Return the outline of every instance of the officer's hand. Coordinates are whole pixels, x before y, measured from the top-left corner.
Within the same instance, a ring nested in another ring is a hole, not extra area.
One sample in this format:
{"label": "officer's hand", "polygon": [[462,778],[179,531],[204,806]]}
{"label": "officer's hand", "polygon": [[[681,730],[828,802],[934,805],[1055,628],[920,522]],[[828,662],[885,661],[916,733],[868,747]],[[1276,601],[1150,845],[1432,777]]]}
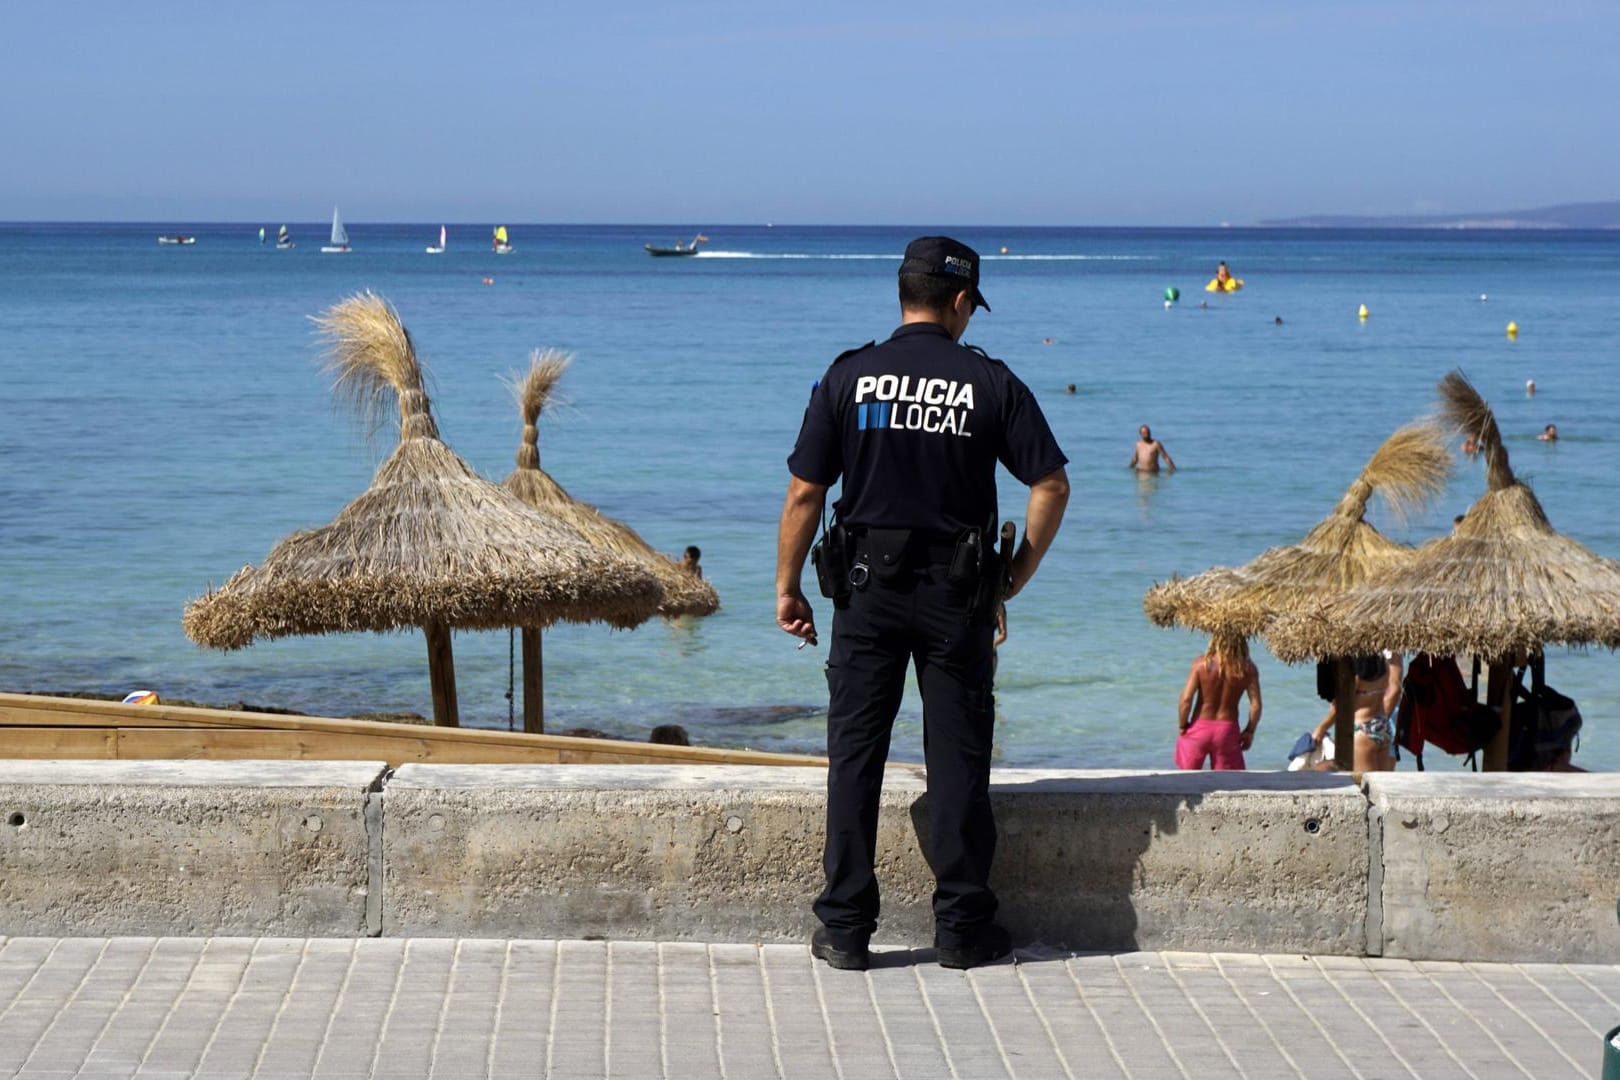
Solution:
{"label": "officer's hand", "polygon": [[807,600],[801,591],[780,594],[777,599],[776,614],[778,625],[784,631],[794,636],[804,639],[806,643],[813,645],[818,644],[813,612]]}

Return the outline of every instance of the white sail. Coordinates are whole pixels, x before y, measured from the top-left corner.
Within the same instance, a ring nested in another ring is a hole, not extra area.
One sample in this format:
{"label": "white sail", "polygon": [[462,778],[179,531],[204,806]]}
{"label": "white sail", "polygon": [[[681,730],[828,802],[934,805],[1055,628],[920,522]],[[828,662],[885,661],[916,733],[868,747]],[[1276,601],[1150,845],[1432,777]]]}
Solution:
{"label": "white sail", "polygon": [[337,208],[335,206],[331,230],[330,243],[334,246],[347,246],[349,242],[348,235],[341,221]]}

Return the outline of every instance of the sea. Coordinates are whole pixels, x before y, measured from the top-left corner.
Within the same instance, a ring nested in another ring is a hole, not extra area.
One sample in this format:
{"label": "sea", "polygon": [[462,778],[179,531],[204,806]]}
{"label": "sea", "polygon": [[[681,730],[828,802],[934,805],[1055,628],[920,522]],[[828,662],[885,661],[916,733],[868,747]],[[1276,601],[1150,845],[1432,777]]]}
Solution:
{"label": "sea", "polygon": [[[333,399],[310,318],[347,296],[370,289],[394,304],[419,347],[442,436],[477,471],[497,482],[512,469],[522,424],[507,381],[541,347],[575,357],[539,430],[543,466],[575,496],[628,523],[666,553],[696,544],[724,606],[712,618],[650,622],[632,631],[564,624],[545,633],[546,722],[641,740],[655,724],[681,723],[697,744],[813,753],[823,749],[826,644],[802,650],[773,624],[773,553],[790,452],[811,387],[836,355],[896,326],[895,269],[910,237],[945,230],[984,253],[982,290],[994,309],[975,316],[965,338],[1003,360],[1032,388],[1068,457],[1073,494],[1061,533],[1032,585],[1012,602],[996,690],[999,765],[1170,768],[1179,690],[1204,638],[1150,625],[1140,603],[1149,585],[1296,541],[1329,511],[1385,436],[1432,410],[1440,377],[1460,368],[1495,408],[1515,470],[1536,490],[1554,526],[1601,555],[1620,557],[1620,233],[1033,227],[574,226],[507,224],[515,251],[493,253],[490,223],[448,224],[448,251],[428,255],[441,224],[349,224],[350,253],[322,255],[327,222],[290,223],[296,247],[277,251],[270,222],[238,224],[0,224],[0,676],[5,691],[119,694],[150,689],[169,699],[276,706],[324,715],[432,709],[420,632],[282,639],[227,653],[195,647],[181,631],[183,607],[292,532],[325,524],[363,490],[397,438],[397,424],[371,431]],[[1577,765],[1620,768],[1620,659],[1608,651],[1549,650],[1547,681],[1576,700],[1586,720]],[[461,716],[469,727],[521,726],[508,632],[464,632],[453,637]],[[1324,712],[1310,667],[1286,667],[1256,645],[1265,709],[1249,765],[1274,769]],[[1384,532],[1413,543],[1439,534],[1484,491],[1483,465],[1460,458],[1444,496],[1402,521],[1374,502],[1370,518]],[[1176,461],[1174,474],[1139,475],[1125,467],[1145,422]],[[894,734],[894,759],[921,760],[921,702],[910,687]],[[649,258],[642,244],[687,241],[700,230],[709,238],[695,258]],[[1023,524],[1024,489],[1002,476],[1001,516]],[[1203,290],[1221,259],[1246,286],[1223,296]],[[195,235],[195,245],[159,246],[159,233]],[[824,631],[832,612],[806,581]],[[1462,767],[1431,750],[1429,768]],[[1558,443],[1535,439],[1556,422]]]}

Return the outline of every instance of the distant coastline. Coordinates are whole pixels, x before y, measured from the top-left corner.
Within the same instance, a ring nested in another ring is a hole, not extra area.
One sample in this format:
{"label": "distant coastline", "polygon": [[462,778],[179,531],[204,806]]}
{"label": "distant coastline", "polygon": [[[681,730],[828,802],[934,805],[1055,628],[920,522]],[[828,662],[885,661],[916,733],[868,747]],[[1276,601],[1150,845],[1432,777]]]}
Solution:
{"label": "distant coastline", "polygon": [[1620,201],[1564,204],[1527,210],[1472,213],[1407,215],[1320,215],[1260,220],[1259,227],[1314,228],[1345,228],[1502,229],[1620,229]]}

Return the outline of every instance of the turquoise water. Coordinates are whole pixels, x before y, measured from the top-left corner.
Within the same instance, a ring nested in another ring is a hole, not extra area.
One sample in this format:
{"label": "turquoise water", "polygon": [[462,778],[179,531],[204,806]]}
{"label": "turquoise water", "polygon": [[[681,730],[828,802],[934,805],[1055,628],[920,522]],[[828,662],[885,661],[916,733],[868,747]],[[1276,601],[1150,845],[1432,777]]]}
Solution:
{"label": "turquoise water", "polygon": [[[915,229],[703,227],[711,241],[698,259],[648,259],[640,244],[690,238],[695,228],[512,226],[513,255],[492,255],[486,226],[451,226],[447,254],[424,255],[439,226],[349,226],[352,254],[319,255],[327,224],[307,223],[288,253],[257,245],[257,226],[184,226],[195,247],[158,247],[156,235],[182,226],[0,225],[0,376],[10,398],[0,433],[0,688],[38,691],[155,689],[169,697],[276,704],[317,713],[431,709],[419,633],[281,640],[227,655],[194,648],[179,629],[184,602],[263,555],[286,532],[327,522],[364,487],[398,432],[367,434],[332,405],[308,317],[360,288],[387,295],[417,338],[444,438],[477,469],[496,481],[511,470],[520,421],[501,377],[525,365],[530,348],[556,346],[578,356],[540,436],[544,465],[574,494],[631,523],[663,551],[697,543],[725,607],[712,619],[613,632],[597,626],[562,626],[546,635],[547,722],[642,737],[655,722],[683,722],[699,742],[802,751],[820,747],[824,648],[799,650],[772,622],[774,535],[791,446],[809,387],[837,352],[893,329],[896,260]],[[1013,603],[998,685],[1000,754],[1005,765],[1168,766],[1178,691],[1201,638],[1151,627],[1139,600],[1152,581],[1248,559],[1268,546],[1295,541],[1328,511],[1384,436],[1429,408],[1438,378],[1460,365],[1497,409],[1516,470],[1531,482],[1555,525],[1602,555],[1620,556],[1620,383],[1610,373],[1620,349],[1620,235],[1580,234],[1030,229],[954,229],[987,256],[982,287],[995,312],[977,316],[966,337],[1006,360],[1035,390],[1070,461],[1074,493],[1064,529],[1034,584]],[[1600,652],[1553,654],[1547,678],[1581,704],[1588,730],[1578,764],[1620,768],[1620,658]],[[1320,713],[1311,670],[1288,668],[1259,651],[1266,711],[1250,764],[1272,768]],[[456,667],[464,723],[507,726],[508,635],[457,634]],[[1480,465],[1464,462],[1434,510],[1401,525],[1374,511],[1379,527],[1411,541],[1437,534],[1483,490]],[[1138,423],[1150,423],[1181,467],[1174,475],[1140,479],[1125,468]],[[896,757],[920,758],[920,704],[909,696],[896,737]],[[1201,288],[1221,258],[1248,284],[1240,294],[1208,298]],[[1022,521],[1023,493],[1004,484],[1002,514]],[[1564,435],[1552,446],[1533,437],[1549,421]],[[1161,296],[1173,284],[1184,295],[1168,312]]]}

